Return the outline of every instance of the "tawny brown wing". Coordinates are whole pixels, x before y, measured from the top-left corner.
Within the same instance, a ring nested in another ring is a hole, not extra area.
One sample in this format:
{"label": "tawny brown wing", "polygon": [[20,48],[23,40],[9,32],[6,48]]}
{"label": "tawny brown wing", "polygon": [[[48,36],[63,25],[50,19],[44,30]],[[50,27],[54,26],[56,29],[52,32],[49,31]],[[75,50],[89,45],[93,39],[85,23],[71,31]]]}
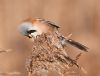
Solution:
{"label": "tawny brown wing", "polygon": [[47,23],[49,25],[51,25],[57,28],[60,28],[60,26],[56,25],[54,22],[50,21],[40,18],[36,19],[39,20],[39,21]]}

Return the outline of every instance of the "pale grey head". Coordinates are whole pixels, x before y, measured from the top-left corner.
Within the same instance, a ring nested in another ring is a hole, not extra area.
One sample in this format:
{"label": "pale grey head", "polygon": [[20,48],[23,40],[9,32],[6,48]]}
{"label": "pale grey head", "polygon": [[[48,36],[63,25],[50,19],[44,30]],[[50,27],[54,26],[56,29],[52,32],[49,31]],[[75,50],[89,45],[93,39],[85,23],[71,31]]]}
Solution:
{"label": "pale grey head", "polygon": [[29,37],[29,34],[36,32],[36,28],[35,30],[34,27],[33,28],[32,23],[28,22],[24,22],[20,24],[18,30],[19,28],[19,32],[23,35]]}

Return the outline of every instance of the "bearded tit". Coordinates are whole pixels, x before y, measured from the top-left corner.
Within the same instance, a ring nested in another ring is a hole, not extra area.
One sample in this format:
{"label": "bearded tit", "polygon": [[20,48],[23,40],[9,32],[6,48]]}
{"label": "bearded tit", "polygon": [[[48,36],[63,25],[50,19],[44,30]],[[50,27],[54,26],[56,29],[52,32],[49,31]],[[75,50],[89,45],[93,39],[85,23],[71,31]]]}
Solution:
{"label": "bearded tit", "polygon": [[[19,30],[21,34],[28,37],[29,38],[35,38],[35,37],[44,33],[51,33],[51,34],[55,32],[56,33],[58,34],[60,32],[58,32],[60,27],[54,23],[50,21],[45,20],[45,19],[38,18],[36,19],[28,19],[22,22],[19,27]],[[64,46],[68,46],[69,44],[83,51],[87,52],[87,50],[88,48],[82,44],[78,42],[71,39],[67,39],[63,36],[59,34],[58,36],[59,40],[60,43]]]}

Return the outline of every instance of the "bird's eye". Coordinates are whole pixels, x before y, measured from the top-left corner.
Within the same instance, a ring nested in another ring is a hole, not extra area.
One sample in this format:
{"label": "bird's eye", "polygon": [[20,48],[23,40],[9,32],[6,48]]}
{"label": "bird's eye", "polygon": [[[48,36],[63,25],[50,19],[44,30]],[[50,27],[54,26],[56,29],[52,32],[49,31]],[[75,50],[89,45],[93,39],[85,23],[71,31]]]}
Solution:
{"label": "bird's eye", "polygon": [[36,32],[36,30],[30,30],[26,32],[30,34]]}

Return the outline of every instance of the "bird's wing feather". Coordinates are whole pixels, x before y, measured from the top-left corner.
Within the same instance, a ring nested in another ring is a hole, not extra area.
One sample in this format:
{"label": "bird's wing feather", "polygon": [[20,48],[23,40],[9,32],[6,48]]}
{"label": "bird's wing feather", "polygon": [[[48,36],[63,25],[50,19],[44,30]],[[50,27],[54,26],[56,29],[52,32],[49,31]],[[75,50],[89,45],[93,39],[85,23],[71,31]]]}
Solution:
{"label": "bird's wing feather", "polygon": [[42,22],[47,23],[49,25],[51,25],[57,28],[59,28],[61,27],[52,22],[41,18],[36,19]]}
{"label": "bird's wing feather", "polygon": [[50,21],[46,21],[47,24],[48,22],[48,24],[53,26],[57,28],[60,28],[60,26],[59,26],[54,23]]}

